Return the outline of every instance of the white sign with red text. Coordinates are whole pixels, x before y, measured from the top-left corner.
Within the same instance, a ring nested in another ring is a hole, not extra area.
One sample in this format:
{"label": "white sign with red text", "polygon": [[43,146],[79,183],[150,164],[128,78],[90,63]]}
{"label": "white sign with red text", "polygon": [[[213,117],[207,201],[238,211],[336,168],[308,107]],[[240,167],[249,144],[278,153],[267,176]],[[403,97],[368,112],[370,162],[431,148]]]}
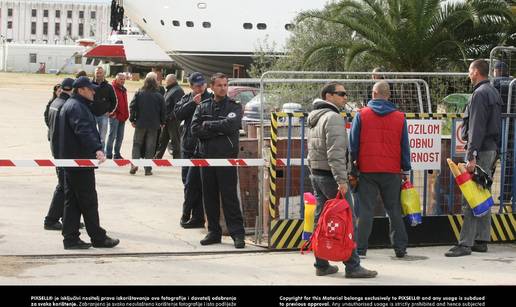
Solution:
{"label": "white sign with red text", "polygon": [[407,126],[408,130],[411,155],[411,165],[413,170],[439,170],[441,166],[441,144],[442,120],[407,120]]}

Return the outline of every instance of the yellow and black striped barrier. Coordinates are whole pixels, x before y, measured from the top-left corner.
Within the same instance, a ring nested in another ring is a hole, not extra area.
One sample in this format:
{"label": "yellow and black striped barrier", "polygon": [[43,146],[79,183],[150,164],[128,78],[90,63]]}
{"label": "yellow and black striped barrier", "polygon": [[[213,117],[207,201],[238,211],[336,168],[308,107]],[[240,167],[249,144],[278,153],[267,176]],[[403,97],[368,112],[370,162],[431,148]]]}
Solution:
{"label": "yellow and black striped barrier", "polygon": [[291,219],[287,220],[273,220],[271,223],[270,239],[270,243],[269,247],[273,249],[300,249],[305,241],[302,241],[302,234],[303,230],[304,220],[296,219]]}
{"label": "yellow and black striped barrier", "polygon": [[[491,234],[491,242],[501,242],[516,241],[516,220],[514,214],[492,214],[490,236]],[[453,231],[454,237],[458,242],[460,235],[460,231],[462,227],[463,223],[463,215],[449,215],[448,217],[450,225]]]}

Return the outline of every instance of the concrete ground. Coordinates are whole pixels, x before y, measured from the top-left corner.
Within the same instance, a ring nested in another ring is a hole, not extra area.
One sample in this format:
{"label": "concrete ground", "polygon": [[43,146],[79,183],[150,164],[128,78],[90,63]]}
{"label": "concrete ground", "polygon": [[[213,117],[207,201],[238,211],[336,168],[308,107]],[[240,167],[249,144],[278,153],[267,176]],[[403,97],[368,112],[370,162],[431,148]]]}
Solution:
{"label": "concrete ground", "polygon": [[[63,250],[61,232],[43,230],[43,223],[57,179],[53,168],[0,168],[0,284],[36,284],[40,285],[85,284],[245,284],[269,285],[274,284],[357,284],[361,285],[422,284],[461,284],[516,285],[516,244],[490,245],[489,253],[453,259],[445,258],[442,254],[450,247],[409,248],[409,257],[402,260],[395,258],[391,250],[370,250],[363,262],[364,267],[380,271],[378,278],[370,280],[350,280],[343,278],[343,266],[339,273],[329,277],[315,277],[312,255],[301,255],[297,252],[270,252],[249,243],[244,252],[235,250],[230,238],[224,237],[223,244],[205,247],[200,246],[199,241],[205,234],[204,230],[184,230],[179,225],[183,195],[179,168],[154,169],[154,176],[146,177],[141,170],[136,176],[129,175],[126,168],[100,168],[97,172],[97,189],[99,197],[101,223],[110,236],[121,239],[120,245],[113,249],[92,249],[80,252]],[[44,108],[51,94],[51,87],[62,77],[0,73],[1,110],[0,115],[0,133],[2,141],[0,148],[0,159],[44,159],[50,157],[43,115]],[[127,125],[122,153],[123,157],[130,157],[133,128]],[[129,83],[130,99],[139,84]],[[87,234],[83,230],[82,240],[89,241]]]}

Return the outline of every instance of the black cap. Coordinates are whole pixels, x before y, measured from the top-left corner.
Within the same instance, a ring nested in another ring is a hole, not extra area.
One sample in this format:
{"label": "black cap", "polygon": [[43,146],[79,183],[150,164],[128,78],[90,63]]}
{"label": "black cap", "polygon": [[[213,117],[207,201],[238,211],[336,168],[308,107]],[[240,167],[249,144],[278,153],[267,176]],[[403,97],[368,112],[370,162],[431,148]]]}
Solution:
{"label": "black cap", "polygon": [[60,85],[63,90],[69,91],[73,89],[73,87],[74,79],[70,78],[65,78],[61,83],[61,85]]}
{"label": "black cap", "polygon": [[85,76],[82,76],[78,78],[73,82],[73,88],[77,88],[88,87],[94,90],[95,90],[99,87],[98,86],[92,83],[89,78]]}
{"label": "black cap", "polygon": [[501,61],[497,61],[494,68],[497,69],[507,70],[508,68],[507,64],[505,62]]}
{"label": "black cap", "polygon": [[206,84],[206,81],[202,73],[198,72],[195,72],[191,74],[188,79],[190,84],[193,85],[201,85]]}

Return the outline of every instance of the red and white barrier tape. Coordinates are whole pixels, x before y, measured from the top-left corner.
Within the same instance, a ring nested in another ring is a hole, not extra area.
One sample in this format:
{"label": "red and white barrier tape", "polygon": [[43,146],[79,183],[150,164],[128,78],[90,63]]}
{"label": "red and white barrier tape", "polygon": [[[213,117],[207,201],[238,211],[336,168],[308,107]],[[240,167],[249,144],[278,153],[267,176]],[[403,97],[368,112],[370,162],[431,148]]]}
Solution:
{"label": "red and white barrier tape", "polygon": [[[199,167],[222,166],[263,166],[267,165],[266,159],[168,159],[129,159],[107,160],[99,165],[99,161],[95,159],[48,159],[20,160],[0,159],[0,168],[7,167],[123,167],[133,165],[141,167],[147,166],[158,167],[173,167],[194,166]],[[277,159],[276,166],[287,166],[287,159]],[[290,165],[301,165],[301,159],[290,159]]]}

